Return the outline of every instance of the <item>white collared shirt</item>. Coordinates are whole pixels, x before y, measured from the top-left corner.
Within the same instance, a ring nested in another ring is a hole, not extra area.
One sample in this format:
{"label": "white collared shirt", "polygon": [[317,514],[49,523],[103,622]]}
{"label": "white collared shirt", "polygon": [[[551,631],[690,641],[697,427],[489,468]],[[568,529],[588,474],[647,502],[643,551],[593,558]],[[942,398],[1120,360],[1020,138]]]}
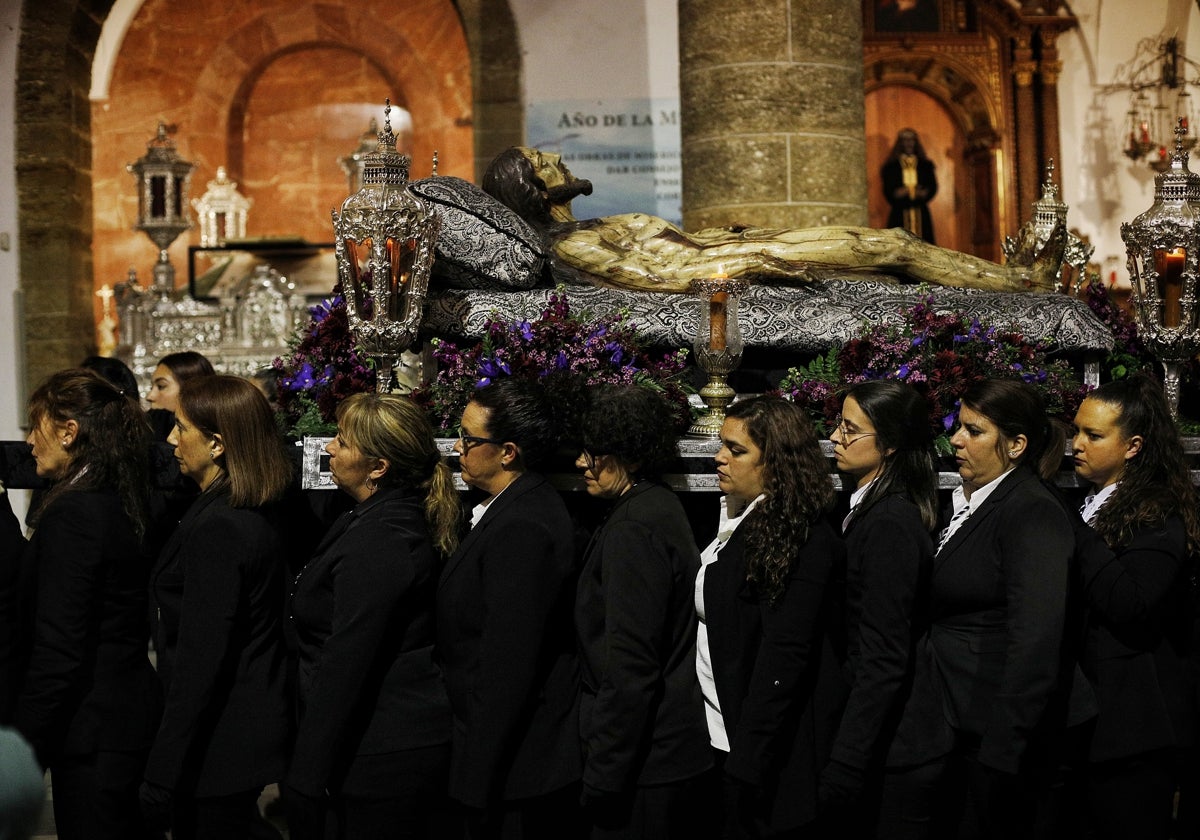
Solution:
{"label": "white collared shirt", "polygon": [[854,491],[850,498],[850,510],[844,518],[842,522],[842,529],[843,533],[846,531],[860,504],[872,485],[878,479],[872,479],[871,481]]}
{"label": "white collared shirt", "polygon": [[482,518],[488,508],[513,482],[509,482],[501,491],[490,497],[473,507],[471,515],[470,527],[474,528]]}
{"label": "white collared shirt", "polygon": [[947,531],[940,539],[943,544],[977,511],[989,495],[997,488],[1000,483],[1012,470],[1011,468],[998,477],[972,492],[969,501],[962,485],[954,489],[952,496],[952,502],[953,512],[956,514],[970,502],[970,510],[966,516],[960,517],[956,522],[953,517]]}
{"label": "white collared shirt", "polygon": [[1116,490],[1120,482],[1115,482],[1099,490],[1097,493],[1091,494],[1087,497],[1081,510],[1081,515],[1085,522],[1090,525],[1094,524],[1096,518],[1101,509]]}
{"label": "white collared shirt", "polygon": [[698,622],[696,644],[696,669],[703,697],[711,744],[715,748],[728,752],[730,748],[728,736],[724,724],[713,675],[707,629],[703,594],[706,567],[717,560],[719,552],[743,520],[765,495],[760,495],[739,510],[730,511],[728,495],[722,498],[720,504],[720,516],[717,536],[701,554],[702,565],[697,575],[694,598]]}

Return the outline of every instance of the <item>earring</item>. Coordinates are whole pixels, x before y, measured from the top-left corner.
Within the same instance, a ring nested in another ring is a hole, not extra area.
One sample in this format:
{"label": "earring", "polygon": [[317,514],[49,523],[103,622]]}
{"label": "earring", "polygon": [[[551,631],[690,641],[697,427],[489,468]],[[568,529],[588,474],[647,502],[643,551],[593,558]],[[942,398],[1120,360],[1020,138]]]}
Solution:
{"label": "earring", "polygon": [[1017,453],[1014,451],[1010,451],[1009,450],[1008,455],[1010,458],[1015,457]]}

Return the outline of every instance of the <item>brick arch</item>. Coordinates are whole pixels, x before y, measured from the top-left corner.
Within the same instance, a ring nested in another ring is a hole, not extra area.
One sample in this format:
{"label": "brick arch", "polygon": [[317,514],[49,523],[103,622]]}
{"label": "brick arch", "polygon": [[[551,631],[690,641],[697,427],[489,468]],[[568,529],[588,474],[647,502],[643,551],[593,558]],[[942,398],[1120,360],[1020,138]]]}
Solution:
{"label": "brick arch", "polygon": [[[114,0],[67,0],[50,6],[38,0],[24,0],[18,46],[15,149],[18,196],[20,283],[25,303],[25,381],[33,384],[52,371],[74,363],[93,350],[96,309],[92,296],[95,286],[91,245],[95,228],[92,200],[92,116],[87,97],[91,85],[90,70],[103,23],[115,4]],[[472,128],[475,180],[498,150],[523,142],[523,110],[520,91],[521,59],[515,23],[507,0],[451,0],[465,39],[469,56],[470,98],[458,123]],[[215,119],[223,127],[228,124],[228,108],[219,107],[218,91],[198,89],[191,103],[193,116]],[[321,4],[326,22],[347,11],[356,14],[372,0],[348,0],[344,7],[331,1]],[[236,65],[242,64],[238,55],[225,54]],[[133,147],[129,159],[137,157],[142,149]],[[314,13],[306,25],[310,26],[319,16]],[[305,24],[302,14],[291,20]],[[145,127],[147,140],[154,127]]]}
{"label": "brick arch", "polygon": [[[314,41],[292,44],[261,57],[240,79],[230,79],[236,88],[230,98],[224,115],[225,157],[227,170],[235,181],[244,175],[244,154],[243,143],[246,129],[247,107],[254,89],[263,75],[272,65],[283,57],[314,50],[329,49],[344,50],[364,58],[380,78],[384,79],[396,106],[408,108],[407,104],[397,92],[401,90],[401,86],[393,73],[369,54],[365,54],[358,48],[346,44]],[[213,82],[220,82],[221,72],[217,70],[198,80],[198,94]]]}

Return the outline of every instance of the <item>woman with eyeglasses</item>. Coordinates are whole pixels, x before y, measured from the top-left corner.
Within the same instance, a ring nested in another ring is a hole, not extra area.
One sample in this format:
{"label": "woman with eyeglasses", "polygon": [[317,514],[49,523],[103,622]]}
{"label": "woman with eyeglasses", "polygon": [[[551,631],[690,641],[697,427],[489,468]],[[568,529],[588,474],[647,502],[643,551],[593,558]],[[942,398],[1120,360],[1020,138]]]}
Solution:
{"label": "woman with eyeglasses", "polygon": [[463,480],[482,497],[471,513],[471,527],[441,573],[437,595],[437,653],[445,675],[454,722],[449,793],[464,809],[469,837],[571,838],[578,831],[580,774],[577,663],[572,611],[575,582],[573,526],[562,499],[538,470],[557,445],[556,429],[540,383],[507,377],[474,392],[461,418],[461,436],[456,445]]}
{"label": "woman with eyeglasses", "polygon": [[1092,487],[1081,513],[1098,536],[1081,551],[1081,581],[1089,609],[1082,667],[1096,689],[1098,714],[1089,749],[1088,797],[1092,831],[1097,838],[1142,838],[1163,840],[1171,835],[1173,803],[1182,749],[1195,746],[1194,688],[1187,679],[1187,655],[1194,616],[1194,555],[1200,544],[1200,514],[1179,435],[1160,385],[1148,377],[1139,376],[1103,384],[1087,396],[1074,418],[1076,430],[1072,445],[1076,473]]}
{"label": "woman with eyeglasses", "polygon": [[1075,662],[1063,655],[1075,542],[1074,525],[1054,492],[1042,482],[1055,475],[1064,455],[1065,432],[1047,417],[1039,390],[1021,381],[991,379],[974,383],[962,394],[957,427],[951,439],[963,484],[953,492],[953,514],[940,533],[932,568],[930,643],[953,740],[947,777],[965,790],[949,795],[945,803],[955,812],[970,797],[984,837],[1060,836],[1049,830],[1059,760],[1052,750],[1068,721],[1064,709]]}
{"label": "woman with eyeglasses", "polygon": [[284,790],[292,839],[428,838],[431,812],[442,802],[449,764],[450,712],[442,677],[433,659],[435,570],[457,544],[460,508],[450,469],[440,456],[425,412],[407,398],[390,394],[363,393],[350,396],[337,407],[337,435],[326,448],[334,483],[356,503],[334,523],[293,583],[288,618],[298,649],[298,729]]}
{"label": "woman with eyeglasses", "polygon": [[583,802],[595,838],[693,838],[700,832],[699,779],[711,765],[702,700],[694,664],[695,636],[694,583],[700,560],[686,513],[677,496],[660,481],[662,468],[676,457],[676,420],[660,395],[644,387],[611,385],[595,389],[580,424],[581,451],[575,465],[582,470],[588,495],[610,502],[608,513],[586,548],[576,596],[575,620],[580,646],[582,679],[581,736],[584,751]]}
{"label": "woman with eyeglasses", "polygon": [[836,592],[831,583],[844,561],[844,547],[824,517],[834,498],[833,484],[810,421],[796,405],[777,397],[755,397],[732,404],[720,432],[721,447],[715,458],[720,489],[724,492],[716,539],[703,551],[694,593],[699,620],[696,661],[715,764],[723,776],[717,827],[724,838],[797,837],[817,818],[817,787],[845,691],[828,634],[834,620]]}
{"label": "woman with eyeglasses", "polygon": [[847,550],[846,615],[847,660],[844,668],[851,690],[828,764],[822,772],[820,793],[823,806],[838,809],[849,837],[914,838],[927,836],[933,794],[948,748],[946,728],[921,641],[928,628],[928,590],[938,506],[930,424],[926,402],[911,386],[893,379],[862,382],[849,389],[831,437],[837,468],[847,477],[853,490],[843,527]]}

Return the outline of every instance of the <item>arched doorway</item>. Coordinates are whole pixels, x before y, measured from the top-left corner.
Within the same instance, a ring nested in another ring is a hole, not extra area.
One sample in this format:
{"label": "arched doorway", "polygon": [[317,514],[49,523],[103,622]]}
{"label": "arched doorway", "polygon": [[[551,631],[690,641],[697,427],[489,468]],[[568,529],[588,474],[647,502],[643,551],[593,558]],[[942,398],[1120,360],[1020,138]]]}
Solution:
{"label": "arched doorway", "polygon": [[[1000,64],[995,45],[983,40],[970,52],[960,45],[950,54],[939,44],[866,49],[866,124],[868,176],[877,182],[880,165],[889,151],[899,128],[916,127],[930,156],[938,166],[939,193],[930,206],[939,245],[994,260],[1000,261],[1000,238],[1016,225],[1016,212],[1011,200],[1014,191],[1005,187],[1005,136],[1003,130],[1003,92],[996,84]],[[870,195],[872,225],[876,224],[877,202],[884,201],[877,185]]]}
{"label": "arched doorway", "polygon": [[875,89],[865,97],[869,226],[885,228],[890,206],[886,200],[879,175],[880,168],[890,153],[898,133],[909,127],[916,131],[927,154],[936,167],[938,192],[929,204],[936,244],[954,250],[967,250],[961,245],[967,238],[959,226],[959,195],[958,172],[962,166],[965,137],[960,127],[937,99],[919,90],[903,85],[891,85]]}
{"label": "arched doorway", "polygon": [[[123,165],[141,155],[159,117],[171,121],[171,111],[120,128],[126,137],[102,172],[94,155],[93,110],[88,107],[92,62],[105,18],[114,7],[112,0],[74,0],[49,9],[33,0],[25,0],[18,51],[18,93],[15,117],[21,290],[24,294],[26,383],[38,382],[51,372],[74,363],[93,350],[98,304],[92,293],[102,282],[113,282],[112,270],[100,275],[93,268],[93,240],[101,211],[104,225],[127,232],[133,220],[119,206],[93,209],[94,179],[110,178],[133,197]],[[520,90],[520,49],[508,0],[447,0],[454,25],[462,28],[468,58],[469,96],[455,121],[472,135],[473,160],[464,177],[476,175],[498,150],[523,141]],[[289,13],[277,26],[254,30],[268,46],[293,33],[318,28],[324,40],[347,29],[338,27],[348,18],[361,16],[377,5],[393,16],[405,4],[328,0],[318,4],[283,3]],[[190,101],[201,77],[182,74],[169,59],[151,70],[180,89],[173,101]],[[206,94],[194,100],[201,111],[196,123],[214,129],[226,124],[230,112]],[[252,39],[236,43],[216,58],[239,68],[255,45]],[[204,50],[195,40],[196,33],[209,31],[211,20],[181,29],[179,50]],[[146,237],[136,233],[127,240],[137,243],[137,261],[148,269]],[[129,254],[120,254],[114,271],[129,267]],[[333,17],[326,24],[317,20],[322,13]]]}

